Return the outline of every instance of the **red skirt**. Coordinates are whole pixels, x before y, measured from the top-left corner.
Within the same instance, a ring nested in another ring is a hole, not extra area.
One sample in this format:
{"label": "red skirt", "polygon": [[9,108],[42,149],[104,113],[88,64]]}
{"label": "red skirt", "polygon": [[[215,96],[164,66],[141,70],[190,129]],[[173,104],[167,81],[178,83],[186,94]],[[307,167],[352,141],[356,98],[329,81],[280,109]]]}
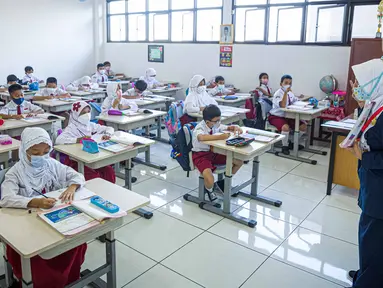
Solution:
{"label": "red skirt", "polygon": [[[84,261],[87,248],[87,244],[83,244],[54,258],[47,260],[43,259],[39,256],[31,257],[31,270],[33,285],[34,288],[62,288],[80,279],[80,274],[81,266]],[[7,249],[6,253],[9,262],[12,266],[14,275],[21,281],[22,277],[21,261],[20,256],[17,252],[7,245]]]}
{"label": "red skirt", "polygon": [[[112,183],[116,183],[116,177],[115,172],[112,166],[107,166],[102,168],[96,169],[92,169],[86,166],[84,168],[84,176],[86,181],[97,178],[101,178],[108,181]],[[66,156],[63,164],[64,164],[72,168],[77,171],[78,171],[78,163],[75,161],[69,160],[71,159],[67,156]]]}

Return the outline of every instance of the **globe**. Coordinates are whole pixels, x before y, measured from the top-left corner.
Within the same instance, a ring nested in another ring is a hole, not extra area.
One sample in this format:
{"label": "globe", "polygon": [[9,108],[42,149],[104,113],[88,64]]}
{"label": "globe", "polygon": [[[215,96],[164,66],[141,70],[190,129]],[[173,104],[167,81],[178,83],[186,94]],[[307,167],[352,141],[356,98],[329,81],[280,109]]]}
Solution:
{"label": "globe", "polygon": [[330,94],[337,89],[338,84],[337,81],[333,75],[327,75],[322,78],[319,83],[319,87],[321,90],[322,91],[327,94]]}

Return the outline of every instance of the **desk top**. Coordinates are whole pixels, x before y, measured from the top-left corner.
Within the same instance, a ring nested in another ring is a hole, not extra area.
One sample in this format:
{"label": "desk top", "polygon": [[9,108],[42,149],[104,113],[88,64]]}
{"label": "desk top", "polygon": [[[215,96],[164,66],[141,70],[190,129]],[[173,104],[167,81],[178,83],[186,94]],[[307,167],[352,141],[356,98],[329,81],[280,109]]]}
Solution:
{"label": "desk top", "polygon": [[308,110],[289,109],[287,108],[280,108],[282,111],[291,113],[300,114],[312,115],[323,112],[324,111],[328,109],[328,107],[324,107],[318,106],[320,107]]}
{"label": "desk top", "polygon": [[178,91],[183,89],[182,87],[168,88],[167,87],[162,89],[157,88],[153,89],[150,89],[148,90],[154,93],[159,93],[169,91]]}
{"label": "desk top", "polygon": [[[0,225],[0,238],[5,242],[13,247],[17,252],[25,257],[29,258],[42,253],[48,250],[82,235],[90,231],[85,231],[71,238],[66,238],[55,230],[41,219],[38,218],[37,213],[38,209],[33,209],[31,214],[28,213],[28,209],[20,209],[2,208],[0,211],[0,223],[7,223],[10,225]],[[150,203],[149,199],[115,184],[109,182],[100,178],[97,178],[86,182],[85,187],[91,191],[97,194],[113,203],[119,203],[120,208],[127,212],[131,212]],[[100,229],[98,225],[89,230],[95,230]],[[99,225],[107,225],[108,221]]]}
{"label": "desk top", "polygon": [[[39,91],[34,91],[26,90],[28,91],[23,90],[23,94],[26,96],[31,96],[37,93]],[[10,97],[10,96],[9,92],[0,92],[0,96],[3,96]]]}
{"label": "desk top", "polygon": [[48,113],[44,113],[43,115],[45,115],[49,116],[49,115],[57,117],[59,119],[51,120],[50,120],[42,118],[38,118],[39,121],[27,122],[29,121],[19,120],[10,119],[8,120],[4,120],[4,124],[0,127],[0,131],[15,129],[20,128],[31,127],[42,124],[50,123],[58,120],[62,121],[66,118],[63,117]]}
{"label": "desk top", "polygon": [[231,96],[236,96],[239,98],[232,100],[227,100],[222,97],[226,96],[214,96],[214,99],[219,103],[237,103],[243,101],[244,101],[251,98],[251,95],[248,93],[238,93],[234,95]]}
{"label": "desk top", "polygon": [[210,141],[204,141],[203,143],[214,147],[228,151],[234,152],[236,154],[240,154],[246,156],[253,156],[257,155],[260,151],[264,151],[266,147],[270,147],[273,144],[281,140],[285,137],[279,134],[265,131],[261,130],[243,127],[244,133],[250,131],[255,134],[265,135],[270,136],[275,136],[275,139],[270,142],[266,143],[253,141],[249,146],[243,147],[238,147],[230,146],[226,144],[226,140]]}
{"label": "desk top", "polygon": [[19,149],[21,142],[19,140],[12,138],[12,144],[8,145],[0,145],[0,153],[7,153],[7,152]]}
{"label": "desk top", "polygon": [[122,151],[118,153],[113,153],[104,149],[99,148],[99,153],[95,153],[93,154],[86,152],[82,150],[83,145],[78,143],[79,144],[60,145],[54,146],[54,149],[59,152],[66,154],[72,158],[80,161],[87,164],[98,162],[108,158],[130,152],[155,143],[155,141],[142,137],[127,133],[126,132],[118,131],[119,136],[114,139],[117,142],[123,142],[128,140],[132,142],[138,142],[144,144],[131,149]]}
{"label": "desk top", "polygon": [[97,89],[99,90],[95,89],[97,90],[83,91],[69,91],[70,94],[76,96],[84,96],[84,97],[93,95],[98,94],[104,94],[107,92],[102,89]]}
{"label": "desk top", "polygon": [[119,124],[126,124],[133,123],[147,119],[155,118],[157,117],[166,115],[168,113],[164,112],[155,110],[149,110],[153,112],[152,114],[143,114],[128,116],[118,116],[105,114],[101,114],[95,118],[104,121]]}
{"label": "desk top", "polygon": [[173,97],[159,95],[151,94],[153,95],[148,95],[144,96],[144,99],[156,102],[162,102],[171,101],[175,101],[175,98]]}
{"label": "desk top", "polygon": [[[251,111],[249,109],[226,106],[223,106],[219,105],[222,115],[221,117],[224,119],[227,117],[232,117],[239,114],[245,114]],[[202,111],[198,112],[200,113],[189,113],[190,116],[193,117],[200,119],[202,118]]]}
{"label": "desk top", "polygon": [[67,99],[73,99],[70,101],[65,101],[54,99],[45,100],[37,101],[33,101],[34,104],[44,106],[50,107],[54,107],[66,105],[74,103],[77,101],[79,101],[83,98],[79,97],[72,97]]}
{"label": "desk top", "polygon": [[101,86],[105,87],[110,83],[118,83],[122,85],[128,84],[131,82],[128,80],[121,80],[115,79],[117,80],[110,80],[107,82],[105,82],[99,83],[100,88]]}

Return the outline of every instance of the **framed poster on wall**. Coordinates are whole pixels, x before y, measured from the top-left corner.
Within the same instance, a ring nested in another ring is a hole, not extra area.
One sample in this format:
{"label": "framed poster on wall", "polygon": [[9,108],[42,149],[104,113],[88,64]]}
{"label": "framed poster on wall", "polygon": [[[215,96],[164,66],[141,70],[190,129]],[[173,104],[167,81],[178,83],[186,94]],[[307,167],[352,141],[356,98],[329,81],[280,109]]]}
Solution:
{"label": "framed poster on wall", "polygon": [[164,63],[164,45],[148,45],[148,62]]}
{"label": "framed poster on wall", "polygon": [[220,50],[219,65],[221,67],[232,67],[233,61],[233,46],[228,46],[224,45],[226,46],[220,46]]}

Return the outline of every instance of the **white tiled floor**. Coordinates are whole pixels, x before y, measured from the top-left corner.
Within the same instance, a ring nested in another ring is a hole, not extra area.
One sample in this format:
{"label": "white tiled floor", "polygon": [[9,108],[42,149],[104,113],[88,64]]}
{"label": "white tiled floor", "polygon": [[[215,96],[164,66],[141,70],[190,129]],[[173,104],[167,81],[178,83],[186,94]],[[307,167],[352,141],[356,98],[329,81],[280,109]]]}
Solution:
{"label": "white tiled floor", "polygon": [[[183,199],[184,194],[192,192],[195,196],[198,185],[198,173],[193,172],[188,179],[175,160],[170,159],[170,146],[158,142],[152,150],[152,161],[169,166],[165,172],[141,165],[134,166],[134,176],[138,177],[138,182],[133,185],[133,190],[151,199],[150,209],[154,209],[153,219],[147,220],[133,214],[126,217],[125,225],[116,232],[117,244],[117,269],[118,287],[135,288],[192,288],[196,287],[229,288],[294,288],[299,287],[322,288],[337,288],[350,286],[350,282],[347,278],[347,270],[358,268],[357,230],[360,210],[357,206],[357,191],[338,186],[334,187],[332,196],[326,196],[326,186],[328,163],[328,157],[306,153],[301,155],[318,161],[318,166],[313,166],[267,154],[260,156],[259,192],[263,195],[281,200],[284,204],[279,208],[241,197],[232,198],[232,207],[237,215],[257,220],[257,227],[251,228],[202,210],[196,205]],[[90,244],[84,268],[93,268],[104,261],[103,245],[95,241]],[[237,185],[251,176],[251,162],[242,168],[238,174],[234,176],[233,182]],[[118,184],[122,185],[123,181],[119,179]],[[248,187],[242,191],[250,191]]]}

